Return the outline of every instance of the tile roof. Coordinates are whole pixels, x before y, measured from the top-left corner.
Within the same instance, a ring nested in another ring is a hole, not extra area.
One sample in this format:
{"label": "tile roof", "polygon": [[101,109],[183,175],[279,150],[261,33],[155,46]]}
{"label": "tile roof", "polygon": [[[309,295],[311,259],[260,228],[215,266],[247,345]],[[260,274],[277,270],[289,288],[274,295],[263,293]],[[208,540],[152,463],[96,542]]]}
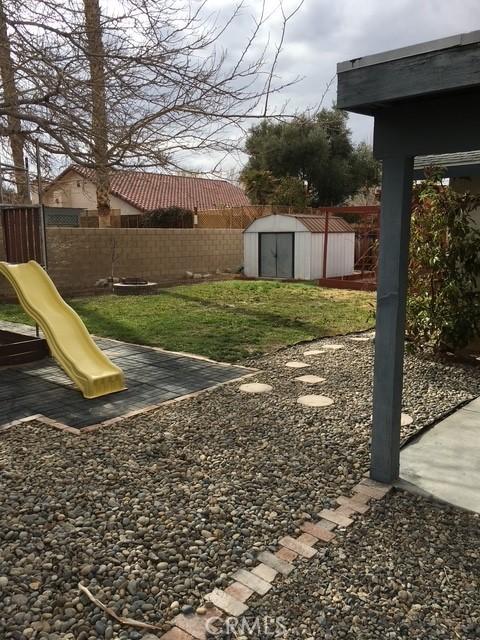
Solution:
{"label": "tile roof", "polygon": [[[312,233],[324,233],[325,229],[325,218],[323,215],[293,214],[284,214],[297,219]],[[328,229],[329,233],[354,233],[354,229],[344,219],[337,217],[329,217]]]}
{"label": "tile roof", "polygon": [[[112,171],[111,178],[111,194],[127,202],[136,208],[143,212],[165,207],[176,206],[192,209],[196,206],[199,210],[237,206],[250,205],[249,199],[242,189],[224,180],[171,175],[130,170]],[[57,180],[70,170],[73,170],[89,181],[95,182],[95,170],[73,165],[59,175]]]}

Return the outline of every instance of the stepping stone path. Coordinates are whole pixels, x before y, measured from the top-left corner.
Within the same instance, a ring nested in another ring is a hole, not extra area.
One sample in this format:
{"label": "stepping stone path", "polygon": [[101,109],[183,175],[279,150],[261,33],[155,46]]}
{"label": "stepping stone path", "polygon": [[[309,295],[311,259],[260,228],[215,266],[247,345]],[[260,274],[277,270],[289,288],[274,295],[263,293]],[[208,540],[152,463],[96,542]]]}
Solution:
{"label": "stepping stone path", "polygon": [[310,356],[319,355],[325,353],[326,353],[326,351],[322,349],[321,350],[317,349],[313,350],[309,350],[304,352],[305,357],[306,356]]}
{"label": "stepping stone path", "polygon": [[334,401],[330,398],[326,396],[313,394],[311,395],[300,396],[296,402],[305,406],[314,407],[325,407],[331,405]]}
{"label": "stepping stone path", "polygon": [[326,379],[319,376],[313,375],[303,375],[305,376],[301,376],[294,379],[296,381],[302,382],[306,384],[315,384],[323,382],[327,381],[326,380]]}
{"label": "stepping stone path", "polygon": [[247,393],[255,394],[260,393],[266,393],[272,391],[273,387],[267,384],[259,383],[248,383],[242,385],[239,387],[240,391]]}
{"label": "stepping stone path", "polygon": [[344,348],[344,345],[336,344],[328,344],[323,346],[324,349],[333,350],[339,350]]}
{"label": "stepping stone path", "polygon": [[306,363],[298,361],[290,361],[286,363],[285,366],[291,368],[302,368],[310,366]]}
{"label": "stepping stone path", "polygon": [[413,423],[413,417],[406,413],[402,413],[401,416],[401,426],[407,426]]}
{"label": "stepping stone path", "polygon": [[371,338],[370,337],[360,336],[353,336],[355,337],[350,337],[349,340],[353,341],[362,342],[366,342],[371,340]]}

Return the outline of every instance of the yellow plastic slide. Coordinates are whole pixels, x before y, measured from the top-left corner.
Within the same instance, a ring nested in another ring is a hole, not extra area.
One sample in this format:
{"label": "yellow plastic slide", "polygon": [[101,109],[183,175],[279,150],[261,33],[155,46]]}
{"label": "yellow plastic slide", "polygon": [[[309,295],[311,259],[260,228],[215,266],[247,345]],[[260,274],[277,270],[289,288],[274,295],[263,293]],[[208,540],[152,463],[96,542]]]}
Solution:
{"label": "yellow plastic slide", "polygon": [[42,267],[35,261],[21,264],[11,264],[0,261],[0,271],[12,285],[24,310],[41,327],[54,358],[83,393],[84,397],[89,399],[124,390],[125,384],[123,372],[106,357],[93,341],[80,317],[61,297],[52,281]]}

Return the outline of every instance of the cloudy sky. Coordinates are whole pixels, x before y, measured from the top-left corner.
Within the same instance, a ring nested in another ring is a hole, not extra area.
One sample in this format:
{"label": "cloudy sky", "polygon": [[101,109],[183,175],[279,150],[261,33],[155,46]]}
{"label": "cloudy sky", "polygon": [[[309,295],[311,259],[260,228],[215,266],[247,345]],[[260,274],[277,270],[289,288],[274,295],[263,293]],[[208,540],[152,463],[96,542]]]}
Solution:
{"label": "cloudy sky", "polygon": [[[279,70],[286,77],[301,73],[305,78],[287,92],[291,102],[300,109],[316,103],[336,71],[336,63],[348,59],[459,33],[480,29],[480,0],[306,0],[289,27]],[[372,133],[372,118],[351,115],[350,125],[356,141],[365,140],[371,143]],[[335,82],[328,93],[327,104],[335,99],[336,87]]]}
{"label": "cloudy sky", "polygon": [[[337,62],[455,34],[480,29],[480,0],[304,0],[303,4],[288,26],[286,37],[277,69],[279,82],[287,82],[298,76],[303,76],[302,80],[282,93],[282,99],[288,99],[289,112],[304,111],[317,105],[329,82],[333,80],[323,104],[330,107],[336,96],[336,66]],[[251,17],[261,7],[261,0],[246,0],[242,14],[229,31],[224,45],[229,53],[234,57],[243,44],[252,27]],[[369,117],[352,114],[349,119],[354,141],[372,142],[373,120]],[[262,35],[263,41],[269,40],[271,48],[279,39],[281,20],[277,10],[279,0],[266,0],[268,10],[274,13]],[[207,0],[207,6],[227,15],[234,5],[227,0]],[[247,158],[240,152],[236,158],[230,157],[222,168],[241,167]],[[282,0],[287,12],[297,5],[300,0]]]}

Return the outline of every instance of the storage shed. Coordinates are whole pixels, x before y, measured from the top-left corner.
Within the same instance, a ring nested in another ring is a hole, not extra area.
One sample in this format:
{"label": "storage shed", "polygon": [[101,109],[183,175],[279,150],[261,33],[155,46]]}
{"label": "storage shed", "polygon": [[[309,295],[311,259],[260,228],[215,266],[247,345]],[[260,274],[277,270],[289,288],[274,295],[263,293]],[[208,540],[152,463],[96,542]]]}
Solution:
{"label": "storage shed", "polygon": [[[323,277],[323,259],[325,247],[325,234],[326,218],[318,215],[292,214],[274,214],[259,218],[250,224],[244,231],[244,272],[247,277],[257,277],[287,279],[312,280]],[[326,277],[338,277],[350,275],[354,272],[355,235],[353,228],[342,218],[328,217],[327,239],[328,243],[326,273]]]}

